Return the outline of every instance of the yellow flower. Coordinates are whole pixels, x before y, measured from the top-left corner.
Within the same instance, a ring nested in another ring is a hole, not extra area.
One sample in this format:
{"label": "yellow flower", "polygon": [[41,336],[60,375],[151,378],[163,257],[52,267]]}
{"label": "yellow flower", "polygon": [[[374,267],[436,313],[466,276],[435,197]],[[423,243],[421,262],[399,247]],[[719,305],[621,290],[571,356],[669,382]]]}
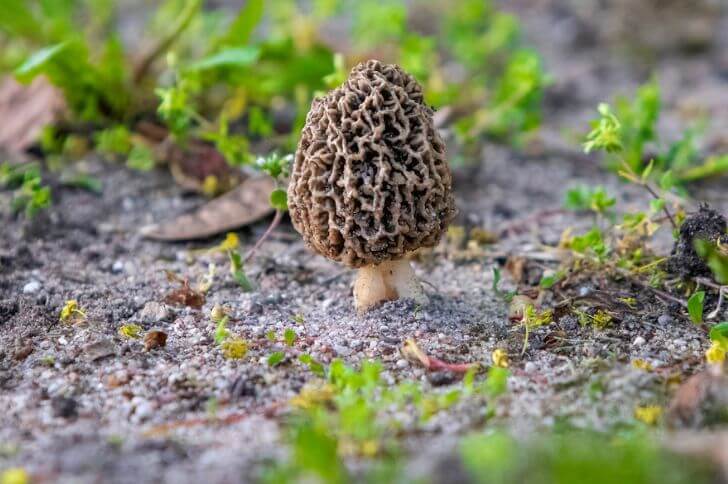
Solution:
{"label": "yellow flower", "polygon": [[724,362],[726,355],[726,351],[719,342],[713,342],[710,348],[706,352],[705,354],[707,362],[713,364],[721,364]]}
{"label": "yellow flower", "polygon": [[128,339],[138,339],[141,335],[142,327],[136,324],[131,323],[127,324],[121,326],[118,331],[121,336]]}
{"label": "yellow flower", "polygon": [[493,351],[491,356],[493,364],[498,367],[503,368],[508,368],[509,362],[508,356],[505,350],[501,348],[498,348]]}
{"label": "yellow flower", "polygon": [[632,365],[634,368],[650,372],[651,371],[653,370],[653,366],[648,362],[642,359],[636,359],[632,361]]}
{"label": "yellow flower", "polygon": [[248,349],[248,345],[246,341],[240,338],[231,338],[222,342],[220,346],[223,356],[228,359],[240,359],[244,358],[247,353]]}
{"label": "yellow flower", "polygon": [[644,423],[648,425],[655,425],[659,420],[661,416],[663,411],[662,407],[655,405],[649,406],[637,406],[634,411],[634,417]]}
{"label": "yellow flower", "polygon": [[4,471],[0,475],[0,484],[28,484],[30,480],[28,473],[22,468],[11,468]]}
{"label": "yellow flower", "polygon": [[238,236],[232,232],[228,232],[224,241],[217,247],[221,252],[225,252],[237,249],[240,243]]}
{"label": "yellow flower", "polygon": [[82,319],[85,318],[85,313],[80,309],[76,300],[68,300],[65,304],[61,311],[59,320],[62,322],[74,322],[78,319]]}

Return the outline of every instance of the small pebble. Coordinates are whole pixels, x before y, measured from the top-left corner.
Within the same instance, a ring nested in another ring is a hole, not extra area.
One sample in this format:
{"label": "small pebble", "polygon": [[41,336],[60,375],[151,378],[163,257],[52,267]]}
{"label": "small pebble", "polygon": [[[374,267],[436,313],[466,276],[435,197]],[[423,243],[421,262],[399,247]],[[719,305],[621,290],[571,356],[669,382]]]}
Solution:
{"label": "small pebble", "polygon": [[641,336],[637,336],[634,340],[632,344],[634,346],[639,346],[637,347],[644,345],[646,342],[645,338]]}
{"label": "small pebble", "polygon": [[663,314],[659,316],[657,323],[664,326],[671,324],[673,321],[673,317],[668,314]]}
{"label": "small pebble", "polygon": [[113,273],[117,274],[123,272],[124,268],[124,263],[120,260],[116,260],[118,261],[115,261],[111,268],[112,272]]}
{"label": "small pebble", "polygon": [[351,350],[341,345],[334,345],[333,348],[335,352],[339,355],[344,356],[348,356],[351,354]]}
{"label": "small pebble", "polygon": [[407,360],[403,359],[399,359],[396,363],[396,367],[402,369],[406,368],[409,366],[409,362]]}
{"label": "small pebble", "polygon": [[524,367],[524,371],[527,373],[533,373],[535,372],[537,367],[536,367],[535,363],[529,361],[525,363]]}
{"label": "small pebble", "polygon": [[25,284],[22,290],[24,295],[25,294],[33,294],[38,292],[41,288],[41,283],[36,280],[32,280]]}
{"label": "small pebble", "polygon": [[132,401],[133,404],[135,404],[135,410],[134,414],[137,420],[145,420],[149,418],[154,412],[155,408],[154,403],[150,401],[139,397],[135,397]]}
{"label": "small pebble", "polygon": [[140,314],[140,319],[146,323],[157,323],[168,320],[170,315],[170,311],[166,305],[155,301],[150,301],[145,304]]}

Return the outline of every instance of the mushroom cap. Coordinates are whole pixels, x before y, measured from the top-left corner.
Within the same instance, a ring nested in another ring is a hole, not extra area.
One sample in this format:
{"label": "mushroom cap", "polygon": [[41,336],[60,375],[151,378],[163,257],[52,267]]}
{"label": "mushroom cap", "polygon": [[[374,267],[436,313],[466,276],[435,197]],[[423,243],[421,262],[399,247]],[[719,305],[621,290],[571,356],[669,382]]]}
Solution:
{"label": "mushroom cap", "polygon": [[288,191],[289,212],[294,226],[309,247],[323,256],[351,267],[361,267],[401,258],[410,251],[435,245],[456,213],[452,190],[452,178],[446,158],[444,143],[433,124],[431,109],[425,104],[421,87],[414,78],[397,66],[371,60],[355,66],[344,84],[312,102],[295,156]]}

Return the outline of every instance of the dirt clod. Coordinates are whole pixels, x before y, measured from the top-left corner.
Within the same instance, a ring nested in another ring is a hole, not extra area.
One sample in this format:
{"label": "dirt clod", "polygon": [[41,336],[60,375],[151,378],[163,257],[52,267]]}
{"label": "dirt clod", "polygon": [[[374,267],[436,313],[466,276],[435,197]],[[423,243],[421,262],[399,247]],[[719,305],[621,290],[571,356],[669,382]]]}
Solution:
{"label": "dirt clod", "polygon": [[50,401],[54,416],[69,419],[76,418],[78,415],[78,402],[72,398],[61,396],[57,396]]}
{"label": "dirt clod", "polygon": [[678,275],[684,279],[711,275],[711,271],[704,261],[697,253],[694,247],[695,240],[706,240],[714,243],[717,242],[728,243],[728,223],[723,215],[706,205],[702,205],[698,211],[686,219],[681,226],[679,236],[673,248],[667,267],[669,272]]}

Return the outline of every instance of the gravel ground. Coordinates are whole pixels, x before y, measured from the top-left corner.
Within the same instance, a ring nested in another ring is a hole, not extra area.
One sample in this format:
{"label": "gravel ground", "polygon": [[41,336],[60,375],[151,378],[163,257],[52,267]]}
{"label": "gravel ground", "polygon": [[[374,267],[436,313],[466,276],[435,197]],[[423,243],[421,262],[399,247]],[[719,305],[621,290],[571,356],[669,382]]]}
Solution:
{"label": "gravel ground", "polygon": [[[193,252],[220,243],[218,239],[195,243],[174,244],[146,241],[136,232],[141,225],[170,218],[202,203],[199,198],[183,195],[166,173],[137,174],[92,158],[82,162],[105,183],[102,196],[59,186],[52,210],[30,223],[0,214],[0,467],[25,466],[38,482],[236,482],[253,480],[263,457],[279,455],[280,411],[312,375],[291,358],[271,369],[264,359],[283,345],[267,341],[265,333],[295,326],[299,337],[290,355],[306,351],[325,364],[338,357],[353,365],[369,358],[383,361],[386,381],[419,380],[438,388],[449,383],[404,360],[399,351],[406,338],[414,338],[427,353],[452,362],[485,361],[497,346],[511,349],[513,371],[507,395],[497,406],[497,421],[516,432],[550,425],[566,417],[575,425],[606,428],[631,419],[635,405],[665,404],[670,395],[662,372],[645,372],[630,365],[634,358],[687,374],[698,371],[708,342],[704,331],[658,307],[646,316],[629,315],[619,324],[602,332],[580,327],[576,321],[561,321],[559,330],[568,343],[555,349],[547,343],[553,328],[537,330],[525,355],[519,356],[523,337],[508,325],[506,304],[491,289],[491,267],[509,254],[521,254],[558,241],[565,227],[588,227],[590,218],[560,211],[564,188],[580,183],[602,183],[619,196],[625,210],[646,203],[645,196],[600,170],[596,159],[580,154],[570,132],[581,131],[597,103],[642,83],[653,66],[666,96],[664,130],[674,135],[688,108],[702,107],[708,111],[712,127],[703,143],[715,150],[727,147],[728,107],[728,21],[722,17],[722,36],[706,54],[687,56],[673,50],[646,61],[625,56],[617,43],[588,43],[585,38],[602,32],[566,7],[567,1],[518,1],[507,4],[521,16],[526,34],[538,46],[555,78],[546,100],[547,111],[541,138],[524,152],[487,144],[478,164],[454,169],[461,222],[501,233],[501,241],[486,248],[490,256],[458,258],[442,248],[421,257],[415,269],[428,284],[431,304],[419,309],[404,301],[388,303],[360,317],[354,312],[348,271],[306,251],[290,225],[284,224],[248,268],[257,290],[243,294],[228,274],[225,255]],[[433,418],[425,434],[407,443],[417,457],[409,464],[415,474],[436,475],[460,436],[475,426],[481,409],[458,405]],[[205,275],[211,262],[221,267],[202,309],[171,307],[162,302],[175,285],[166,280],[165,269],[197,281]],[[223,358],[213,339],[214,325],[207,316],[216,303],[231,310],[230,330],[252,342],[248,357],[238,362]],[[146,352],[142,342],[122,339],[117,330],[128,321],[167,333],[167,346]],[[724,180],[701,184],[692,195],[725,212],[728,202]],[[87,314],[83,325],[59,324],[58,313],[68,299],[76,299]],[[264,221],[239,233],[249,247],[267,225]],[[210,399],[216,400],[221,424],[207,421]],[[598,380],[603,390],[598,401],[590,397],[589,388]],[[7,206],[9,193],[0,193],[0,207]],[[293,324],[293,315],[303,315],[303,324]]]}

